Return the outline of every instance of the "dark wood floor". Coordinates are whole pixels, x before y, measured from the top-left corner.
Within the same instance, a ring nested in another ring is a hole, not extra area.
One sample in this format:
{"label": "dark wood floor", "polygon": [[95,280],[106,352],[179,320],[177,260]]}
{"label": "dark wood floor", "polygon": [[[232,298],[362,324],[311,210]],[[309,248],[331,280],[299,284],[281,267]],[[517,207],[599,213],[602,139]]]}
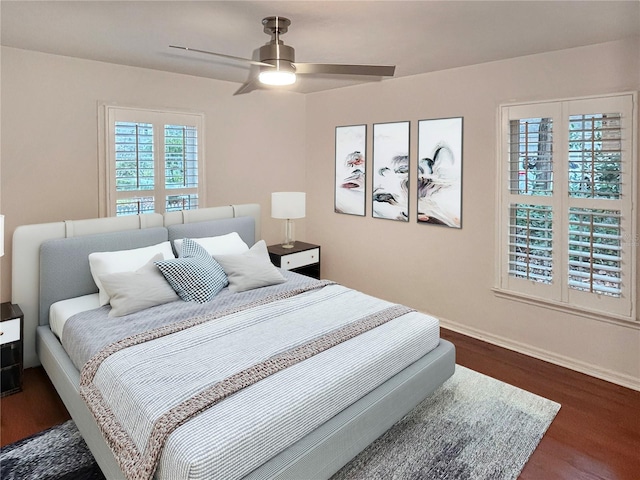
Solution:
{"label": "dark wood floor", "polygon": [[[640,480],[640,392],[628,389],[456,333],[442,329],[442,337],[453,342],[457,350],[457,363],[472,369],[555,401],[563,406],[520,476],[520,480],[593,480],[597,479],[618,480]],[[25,370],[24,391],[4,398],[0,401],[0,439],[3,446],[66,420],[70,416],[41,368]]]}
{"label": "dark wood floor", "polygon": [[4,397],[0,401],[0,441],[1,447],[68,420],[70,416],[43,369],[40,367],[25,369],[23,380],[23,390],[18,393]]}
{"label": "dark wood floor", "polygon": [[521,480],[549,480],[553,479],[584,480],[606,479],[611,480],[640,480],[640,392],[632,390],[502,348],[443,329],[442,337],[451,341],[456,345],[457,363],[500,380],[560,403],[561,409],[520,475]]}

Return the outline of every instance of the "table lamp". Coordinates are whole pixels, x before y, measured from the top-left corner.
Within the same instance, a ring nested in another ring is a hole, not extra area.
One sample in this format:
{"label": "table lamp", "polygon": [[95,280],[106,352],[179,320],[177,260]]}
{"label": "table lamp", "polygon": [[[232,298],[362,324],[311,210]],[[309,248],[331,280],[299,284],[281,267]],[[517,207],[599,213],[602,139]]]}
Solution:
{"label": "table lamp", "polygon": [[294,228],[293,219],[301,218],[305,218],[306,193],[302,192],[273,192],[271,202],[271,214],[272,218],[285,219],[285,229],[284,242],[281,246],[284,248],[293,248],[295,243],[294,234]]}

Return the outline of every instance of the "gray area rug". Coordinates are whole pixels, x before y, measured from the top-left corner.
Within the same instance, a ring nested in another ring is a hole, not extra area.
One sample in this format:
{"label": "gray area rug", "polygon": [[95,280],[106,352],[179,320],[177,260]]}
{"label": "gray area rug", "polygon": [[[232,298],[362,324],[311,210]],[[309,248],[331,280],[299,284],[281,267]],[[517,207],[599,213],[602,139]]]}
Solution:
{"label": "gray area rug", "polygon": [[336,474],[331,480],[382,479],[501,479],[516,479],[538,444],[560,408],[559,404],[456,364],[456,373],[441,387]]}
{"label": "gray area rug", "polygon": [[[560,408],[559,404],[457,365],[455,375],[381,437],[332,477],[332,480],[443,479],[516,479]],[[0,479],[97,480],[104,478],[72,421],[70,421],[0,450]]]}
{"label": "gray area rug", "polygon": [[0,480],[104,480],[104,477],[73,421],[69,421],[7,446],[0,448]]}

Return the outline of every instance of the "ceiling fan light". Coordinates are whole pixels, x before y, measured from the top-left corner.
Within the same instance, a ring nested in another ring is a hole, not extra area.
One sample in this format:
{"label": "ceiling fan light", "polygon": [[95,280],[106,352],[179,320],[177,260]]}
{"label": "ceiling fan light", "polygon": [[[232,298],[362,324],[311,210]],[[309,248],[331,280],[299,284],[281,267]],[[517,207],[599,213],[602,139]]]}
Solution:
{"label": "ceiling fan light", "polygon": [[296,82],[296,75],[294,72],[282,70],[265,70],[259,73],[258,78],[261,83],[268,85],[274,85],[279,86],[290,85]]}

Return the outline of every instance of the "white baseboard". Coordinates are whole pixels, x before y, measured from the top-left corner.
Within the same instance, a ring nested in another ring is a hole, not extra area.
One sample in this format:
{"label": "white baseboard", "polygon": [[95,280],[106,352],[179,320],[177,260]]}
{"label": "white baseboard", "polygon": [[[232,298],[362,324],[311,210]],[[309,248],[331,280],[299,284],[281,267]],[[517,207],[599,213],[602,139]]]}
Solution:
{"label": "white baseboard", "polygon": [[640,391],[640,379],[629,375],[624,374],[581,361],[523,343],[489,333],[454,322],[440,317],[440,324],[443,328],[514,351],[598,378],[610,382],[635,390]]}

